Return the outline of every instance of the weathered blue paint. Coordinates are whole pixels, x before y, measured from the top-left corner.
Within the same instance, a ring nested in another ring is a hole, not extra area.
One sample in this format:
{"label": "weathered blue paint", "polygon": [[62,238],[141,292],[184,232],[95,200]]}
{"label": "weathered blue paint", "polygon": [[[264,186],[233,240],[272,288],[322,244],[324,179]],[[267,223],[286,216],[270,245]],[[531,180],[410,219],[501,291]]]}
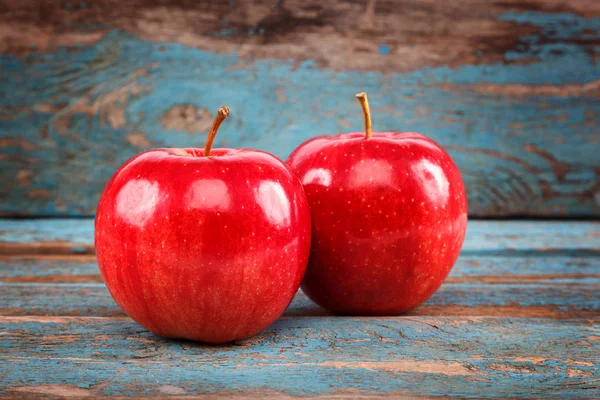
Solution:
{"label": "weathered blue paint", "polygon": [[[446,315],[470,313],[480,315],[529,315],[544,316],[587,315],[600,312],[600,300],[596,294],[600,289],[600,260],[597,252],[588,251],[599,248],[598,223],[530,222],[503,222],[473,221],[470,227],[465,246],[470,250],[463,253],[445,284],[416,314],[425,315]],[[4,304],[0,309],[0,314],[11,315],[35,314],[40,315],[83,315],[118,316],[123,315],[114,304],[103,285],[93,256],[74,258],[66,256],[13,257],[0,260],[0,284],[4,293]],[[85,238],[91,239],[91,221],[82,219],[74,221],[50,220],[36,221],[36,225],[24,220],[9,221],[11,234],[3,240],[22,240],[60,242],[69,240],[76,232],[82,244],[86,243]],[[287,312],[288,315],[320,315],[325,312],[300,294]],[[506,249],[530,249],[524,256],[523,251],[511,252]],[[490,249],[500,249],[501,253],[490,253]],[[555,253],[560,249],[567,249],[571,252]]]}
{"label": "weathered blue paint", "polygon": [[[587,255],[539,254],[534,256],[512,255],[488,255],[485,251],[478,254],[464,254],[460,256],[450,275],[449,282],[456,283],[466,283],[485,278],[486,283],[580,283],[585,280],[590,283],[600,283],[597,279],[600,278],[600,255],[591,256]],[[82,258],[67,256],[42,256],[13,256],[0,258],[0,282],[53,282],[57,283],[66,282],[101,282],[95,256],[87,256]]]}
{"label": "weathered blue paint", "polygon": [[490,252],[497,251],[501,253],[507,251],[549,251],[572,250],[580,251],[589,250],[596,252],[600,250],[600,222],[594,222],[522,221],[479,221],[475,220],[468,223],[466,240],[463,246],[463,253],[470,252]]}
{"label": "weathered blue paint", "polygon": [[390,52],[390,50],[388,46],[384,45],[380,45],[379,50],[382,55],[388,55]]}
{"label": "weathered blue paint", "polygon": [[[96,260],[94,256],[87,257],[84,259],[74,259],[70,256],[66,256],[61,258],[56,259],[52,257],[38,257],[33,258],[11,257],[0,258],[0,281],[12,280],[22,278],[31,278],[24,281],[37,282],[44,282],[45,278],[54,276],[75,279],[79,282],[102,282],[99,280],[100,274]],[[69,282],[69,280],[57,279],[52,282]],[[91,278],[83,281],[79,278],[87,276]]]}
{"label": "weathered blue paint", "polygon": [[[480,253],[497,254],[507,251],[511,252],[560,251],[586,251],[594,253],[600,251],[600,221],[574,221],[570,222],[550,221],[495,221],[471,220],[468,224],[467,233],[463,249],[463,255]],[[75,248],[81,245],[92,245],[94,240],[93,231],[94,227],[93,219],[44,219],[40,220],[20,219],[0,219],[0,244],[8,245],[17,243],[30,244],[49,242],[73,243]]]}
{"label": "weathered blue paint", "polygon": [[390,394],[471,397],[595,398],[600,364],[598,358],[600,329],[591,321],[563,321],[492,318],[476,319],[464,318],[300,318],[280,320],[259,336],[233,346],[203,346],[187,342],[168,341],[156,337],[129,321],[105,319],[80,319],[54,318],[29,322],[25,319],[0,317],[0,329],[3,339],[0,343],[0,374],[3,378],[1,394],[20,393],[12,390],[31,391],[42,385],[68,385],[85,389],[89,395],[158,395],[167,388],[178,388],[178,394],[196,394],[242,391],[266,394],[273,391],[294,395],[322,395],[359,390],[366,394]]}
{"label": "weathered blue paint", "polygon": [[283,398],[290,396],[366,395],[475,397],[482,398],[595,398],[600,377],[600,287],[599,222],[472,221],[463,253],[447,282],[429,301],[405,317],[353,318],[332,316],[299,293],[283,317],[264,332],[248,340],[223,347],[159,339],[123,315],[101,282],[93,255],[29,255],[26,250],[39,248],[41,243],[61,243],[88,247],[93,236],[91,219],[66,220],[1,220],[0,249],[21,245],[22,256],[0,255],[0,395],[17,396],[146,396],[248,393],[260,397],[275,394]]}
{"label": "weathered blue paint", "polygon": [[[462,315],[493,316],[512,316],[559,318],[596,315],[600,314],[600,299],[597,295],[600,290],[599,278],[583,278],[570,282],[552,281],[545,283],[505,284],[501,283],[489,284],[485,282],[459,283],[447,282],[422,306],[412,311],[410,315],[435,316]],[[4,295],[0,306],[0,315],[58,315],[124,316],[123,312],[117,307],[102,283],[7,283],[0,281],[0,289]],[[311,302],[304,294],[299,293],[284,315],[307,316],[328,314],[327,312]]]}
{"label": "weathered blue paint", "polygon": [[2,299],[0,303],[0,315],[51,315],[58,316],[62,315],[79,316],[126,316],[112,299],[105,286],[97,283],[77,284],[40,284],[30,283],[26,284],[0,283],[0,290],[2,294]]}
{"label": "weathered blue paint", "polygon": [[[552,318],[587,317],[600,314],[600,300],[597,295],[600,290],[598,278],[588,280],[582,279],[575,283],[550,282],[545,284],[513,284],[459,283],[446,283],[422,306],[410,312],[411,315],[428,316],[449,316],[454,315],[536,317]],[[0,306],[0,315],[30,315],[117,316],[125,316],[113,301],[104,285],[100,283],[63,283],[59,284],[37,283],[8,283],[0,282],[0,290],[3,294]],[[313,303],[303,294],[299,293],[284,315],[291,316],[306,316],[323,315],[328,313]]]}
{"label": "weathered blue paint", "polygon": [[17,243],[56,242],[66,242],[74,244],[92,244],[94,241],[93,231],[94,227],[94,223],[93,219],[45,219],[41,220],[29,219],[0,219],[0,242]]}
{"label": "weathered blue paint", "polygon": [[[509,12],[498,16],[499,23],[533,26],[537,30],[520,38],[514,48],[504,52],[504,63],[427,67],[404,73],[337,71],[320,68],[314,60],[246,60],[235,52],[215,53],[175,43],[158,43],[141,40],[115,29],[106,33],[103,39],[88,47],[62,48],[51,54],[33,53],[23,57],[0,55],[1,70],[10,79],[1,86],[0,106],[8,111],[8,117],[0,119],[0,137],[6,140],[0,164],[3,182],[14,182],[0,204],[0,212],[52,215],[92,215],[103,186],[117,167],[138,151],[153,146],[201,147],[205,137],[194,127],[189,133],[167,113],[182,104],[211,112],[224,103],[233,111],[216,140],[216,146],[256,147],[284,157],[298,144],[313,135],[361,129],[363,123],[353,94],[363,90],[368,91],[376,130],[414,130],[428,135],[447,147],[463,173],[472,215],[536,214],[541,215],[600,215],[600,181],[598,169],[600,101],[592,95],[600,72],[591,54],[600,34],[600,18],[584,18],[574,14],[520,13]],[[210,117],[198,117],[205,126]]]}
{"label": "weathered blue paint", "polygon": [[[600,312],[600,300],[596,294],[600,289],[600,222],[496,221],[471,221],[462,254],[446,283],[417,313],[421,315],[498,315],[563,317],[570,315],[587,315]],[[0,261],[0,286],[5,294],[0,314],[11,315],[35,314],[40,315],[123,315],[114,304],[103,285],[93,257],[88,256],[75,259],[62,256],[8,257]],[[44,220],[1,220],[0,243],[10,253],[11,246],[17,246],[20,253],[27,256],[28,246],[38,247],[48,242],[47,252],[51,254],[56,243],[62,243],[71,248],[73,242],[86,249],[93,245],[93,221],[89,219],[65,220]],[[300,295],[288,311],[288,315],[320,315],[325,312]]]}
{"label": "weathered blue paint", "polygon": [[510,21],[525,25],[534,25],[541,28],[538,32],[521,38],[522,44],[528,47],[528,52],[511,51],[506,54],[507,60],[524,60],[532,55],[543,60],[548,60],[566,62],[570,60],[574,63],[582,62],[582,65],[586,65],[590,68],[581,76],[566,65],[564,70],[557,70],[558,78],[562,84],[576,82],[582,78],[594,76],[597,72],[593,72],[594,64],[589,54],[582,52],[581,46],[568,40],[574,38],[580,38],[584,40],[600,40],[600,19],[590,19],[580,18],[570,13],[560,13],[552,14],[536,12],[525,12],[521,13],[507,12],[497,18],[502,21]]}

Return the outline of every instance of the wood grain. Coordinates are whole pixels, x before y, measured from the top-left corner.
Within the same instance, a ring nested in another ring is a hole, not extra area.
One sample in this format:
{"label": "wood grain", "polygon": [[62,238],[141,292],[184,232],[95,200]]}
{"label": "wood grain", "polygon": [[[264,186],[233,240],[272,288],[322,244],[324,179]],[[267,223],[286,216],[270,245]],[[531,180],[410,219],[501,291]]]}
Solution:
{"label": "wood grain", "polygon": [[228,103],[233,113],[217,139],[217,146],[258,147],[285,158],[298,143],[314,135],[362,129],[361,116],[353,94],[368,91],[376,130],[416,130],[430,136],[447,148],[462,171],[467,188],[471,215],[600,216],[600,127],[600,71],[597,67],[600,41],[600,7],[596,1],[582,0],[481,1],[463,0],[456,2],[339,0],[325,3],[314,0],[231,2],[172,0],[94,0],[83,2],[59,2],[47,0],[0,1],[0,63],[3,79],[0,85],[0,178],[9,184],[0,186],[0,213],[7,215],[92,215],[105,182],[120,164],[139,151],[152,147],[178,147],[201,146],[216,107]]}
{"label": "wood grain", "polygon": [[[600,278],[600,255],[581,254],[541,253],[534,256],[508,253],[501,255],[490,255],[484,251],[473,254],[465,253],[461,255],[447,280],[454,283],[484,282],[490,284],[532,283],[537,284],[549,283],[566,284],[582,282],[595,283],[594,279]],[[22,255],[20,256],[0,256],[0,282],[11,283],[102,283],[95,256],[91,255],[78,256],[64,255]]]}
{"label": "wood grain", "polygon": [[[426,304],[414,311],[413,315],[428,316],[503,316],[520,317],[568,318],[598,315],[600,311],[600,242],[600,222],[471,221],[461,257],[444,285]],[[1,315],[65,315],[124,316],[110,297],[99,274],[94,256],[84,254],[93,252],[93,221],[84,219],[70,220],[51,220],[3,220],[0,232],[0,249],[4,255],[0,259],[0,286],[4,294],[0,310]],[[328,314],[312,303],[303,294],[299,294],[287,312],[287,316],[315,316]]]}
{"label": "wood grain", "polygon": [[205,346],[191,342],[166,340],[153,335],[129,319],[116,307],[101,280],[93,253],[93,221],[88,219],[66,220],[0,220],[0,398],[115,397],[186,397],[209,399],[233,398],[252,399],[271,397],[288,400],[296,396],[329,399],[390,397],[397,398],[597,398],[600,364],[600,222],[471,221],[463,253],[442,288],[426,303],[405,316],[370,318],[333,316],[312,303],[300,291],[282,318],[256,337],[224,346]]}
{"label": "wood grain", "polygon": [[[521,256],[490,256],[484,253],[475,255],[463,255],[440,290],[422,306],[409,314],[419,316],[489,316],[551,318],[560,319],[580,317],[600,316],[600,299],[597,295],[600,291],[600,257],[555,255],[533,257]],[[0,306],[0,315],[77,316],[125,316],[115,304],[104,285],[94,258],[88,257],[43,256],[19,257],[12,256],[0,258],[0,286],[3,296]],[[321,316],[330,314],[310,301],[300,291],[286,312],[285,316]]]}
{"label": "wood grain", "polygon": [[228,346],[203,346],[194,343],[164,340],[151,334],[131,321],[120,318],[18,317],[0,317],[0,375],[3,381],[0,394],[50,394],[59,388],[90,396],[197,395],[207,393],[238,392],[314,396],[335,394],[360,395],[444,396],[477,397],[593,398],[597,392],[600,344],[599,319],[562,321],[495,318],[408,317],[402,318],[308,318],[282,319],[254,338]]}
{"label": "wood grain", "polygon": [[[535,284],[487,285],[482,283],[462,284],[447,282],[425,303],[407,315],[436,317],[451,316],[467,317],[476,316],[490,316],[561,319],[599,317],[600,313],[600,302],[597,295],[600,291],[600,283],[588,284],[557,285],[553,283],[543,284]],[[103,284],[14,284],[1,283],[0,288],[4,296],[0,304],[0,315],[11,316],[116,316],[121,317],[125,315],[114,302]],[[313,303],[300,291],[284,315],[288,317],[304,317],[332,315]]]}
{"label": "wood grain", "polygon": [[[557,253],[588,254],[594,255],[600,252],[600,221],[573,221],[569,222],[551,221],[496,221],[470,220],[468,224],[466,237],[462,250],[462,254],[512,255],[553,254]],[[0,219],[0,255],[14,254],[29,255],[34,253],[51,254],[90,254],[94,252],[93,244],[94,238],[94,223],[92,219],[80,218],[82,219]]]}

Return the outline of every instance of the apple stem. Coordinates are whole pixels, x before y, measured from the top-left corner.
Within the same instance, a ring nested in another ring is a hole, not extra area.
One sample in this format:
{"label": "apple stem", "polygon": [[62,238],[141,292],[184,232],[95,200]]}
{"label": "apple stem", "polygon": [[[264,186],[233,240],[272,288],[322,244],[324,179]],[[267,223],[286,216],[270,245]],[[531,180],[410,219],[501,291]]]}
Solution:
{"label": "apple stem", "polygon": [[206,141],[204,149],[204,156],[209,156],[214,139],[222,122],[229,116],[229,109],[227,106],[223,106],[218,109],[217,114],[211,128]]}
{"label": "apple stem", "polygon": [[360,103],[363,111],[364,120],[365,124],[366,139],[371,138],[372,134],[372,127],[370,111],[366,92],[362,92],[358,94],[357,93],[356,97]]}

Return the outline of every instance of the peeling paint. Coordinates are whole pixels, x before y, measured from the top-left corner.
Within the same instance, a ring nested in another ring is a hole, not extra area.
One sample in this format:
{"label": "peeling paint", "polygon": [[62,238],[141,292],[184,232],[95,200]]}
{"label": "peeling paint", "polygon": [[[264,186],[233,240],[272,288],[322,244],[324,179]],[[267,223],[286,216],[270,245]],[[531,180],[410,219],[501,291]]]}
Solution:
{"label": "peeling paint", "polygon": [[151,148],[152,143],[151,142],[147,137],[146,135],[140,132],[132,132],[134,133],[127,134],[125,137],[126,141],[132,145],[140,149],[144,149],[145,150]]}
{"label": "peeling paint", "polygon": [[[309,318],[281,319],[262,334],[232,346],[210,346],[160,339],[139,327],[132,321],[112,319],[68,319],[60,323],[32,323],[0,316],[0,331],[12,333],[25,330],[33,335],[28,338],[6,336],[0,343],[0,371],[5,378],[0,393],[9,395],[14,387],[42,387],[47,390],[55,385],[83,385],[95,396],[148,396],[185,391],[185,395],[267,390],[293,395],[319,396],[352,390],[378,395],[401,393],[406,396],[444,396],[449,392],[462,397],[534,397],[539,398],[573,397],[582,398],[591,397],[598,371],[597,348],[576,344],[586,337],[598,333],[593,323],[580,320],[561,321],[494,318],[411,317],[407,318]],[[57,343],[46,347],[43,359],[37,352],[38,337],[65,335],[77,334],[81,340],[77,343]],[[124,339],[132,336],[153,340],[151,348],[145,343]],[[109,338],[98,343],[94,338],[100,334]],[[73,345],[79,348],[77,357],[71,357]],[[61,374],[51,373],[59,364]],[[422,341],[426,345],[414,345],[413,340]],[[19,365],[8,374],[9,365]],[[125,367],[125,375],[116,374]],[[59,390],[77,390],[68,386]],[[396,330],[401,330],[405,337],[399,336]],[[379,326],[384,319],[386,327]]]}
{"label": "peeling paint", "polygon": [[204,108],[198,108],[190,104],[178,104],[167,110],[160,120],[160,123],[165,130],[184,131],[191,134],[207,134],[212,124],[214,117],[208,109]]}
{"label": "peeling paint", "polygon": [[[128,0],[129,7],[46,7],[44,21],[0,17],[6,29],[0,29],[0,61],[8,81],[0,89],[7,94],[0,101],[1,180],[14,183],[0,204],[2,214],[33,215],[92,215],[105,182],[119,165],[146,146],[164,147],[203,146],[200,138],[210,127],[212,110],[225,103],[231,107],[232,116],[217,138],[216,146],[257,147],[285,158],[294,147],[313,135],[361,129],[361,115],[355,104],[354,93],[365,90],[370,94],[375,130],[421,131],[447,147],[464,175],[472,216],[534,215],[553,216],[600,216],[600,167],[597,162],[600,106],[596,47],[600,41],[598,8],[583,0],[557,4],[544,2],[473,4],[468,13],[460,13],[448,3],[408,2],[399,10],[386,3],[334,2],[326,7],[317,1],[266,6],[261,4],[205,7],[201,2],[180,7],[179,0],[167,0],[159,9],[139,0]],[[557,173],[553,159],[563,164],[569,174]],[[426,29],[426,15],[435,15],[436,25]],[[25,5],[13,4],[25,16],[32,12]],[[451,36],[443,27],[453,26]],[[527,149],[538,149],[535,157]],[[22,171],[31,171],[26,180]]]}

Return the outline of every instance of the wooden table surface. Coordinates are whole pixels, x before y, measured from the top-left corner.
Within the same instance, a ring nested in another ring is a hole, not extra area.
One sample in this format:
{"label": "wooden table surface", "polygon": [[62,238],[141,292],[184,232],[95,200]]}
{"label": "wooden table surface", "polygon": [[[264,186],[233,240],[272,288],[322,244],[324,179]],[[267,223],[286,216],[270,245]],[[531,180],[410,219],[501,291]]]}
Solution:
{"label": "wooden table surface", "polygon": [[299,293],[285,315],[263,333],[247,340],[224,346],[210,346],[158,338],[127,318],[112,300],[102,282],[93,253],[93,221],[89,219],[0,220],[0,397],[109,396],[189,396],[261,398],[268,394],[283,398],[302,396],[330,398],[361,398],[380,395],[437,397],[441,396],[489,398],[531,397],[542,398],[599,398],[600,390],[600,222],[471,221],[462,255],[446,283],[427,303],[407,315],[396,317],[339,317],[328,314]]}

